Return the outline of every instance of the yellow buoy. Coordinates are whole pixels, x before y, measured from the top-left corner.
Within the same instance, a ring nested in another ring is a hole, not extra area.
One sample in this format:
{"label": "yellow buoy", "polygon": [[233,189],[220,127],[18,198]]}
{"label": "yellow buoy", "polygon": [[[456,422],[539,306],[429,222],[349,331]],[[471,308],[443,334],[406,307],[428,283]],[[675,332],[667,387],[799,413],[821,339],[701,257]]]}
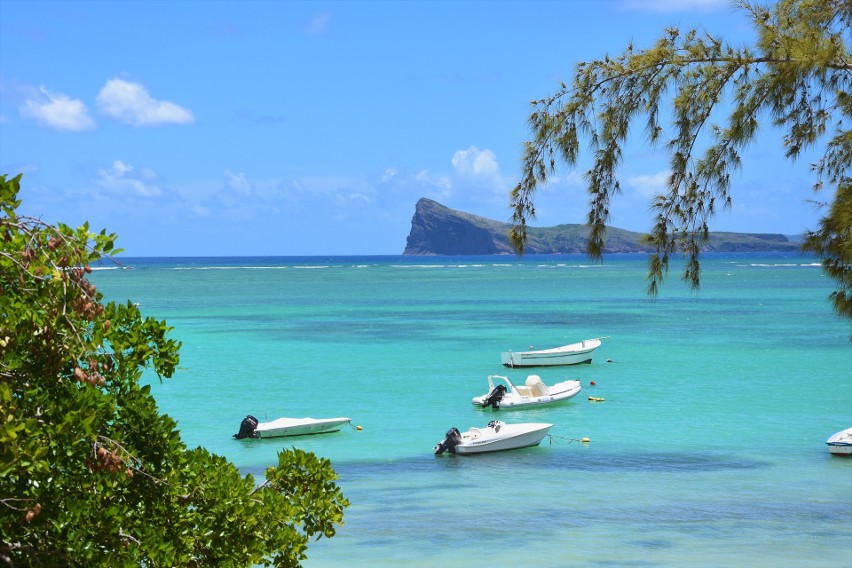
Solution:
{"label": "yellow buoy", "polygon": [[585,443],[589,443],[590,442],[589,438],[585,437],[581,439],[581,442]]}
{"label": "yellow buoy", "polygon": [[363,430],[361,429],[363,428],[359,425],[360,426],[356,426],[356,430],[359,431]]}

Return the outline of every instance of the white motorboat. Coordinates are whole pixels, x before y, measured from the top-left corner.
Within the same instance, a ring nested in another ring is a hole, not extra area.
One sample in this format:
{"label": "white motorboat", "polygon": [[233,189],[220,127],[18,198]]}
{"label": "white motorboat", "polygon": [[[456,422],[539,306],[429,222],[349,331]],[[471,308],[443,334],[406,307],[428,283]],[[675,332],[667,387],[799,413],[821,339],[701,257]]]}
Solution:
{"label": "white motorboat", "polygon": [[512,368],[519,367],[548,366],[575,365],[573,364],[591,363],[593,352],[601,345],[603,337],[588,339],[576,343],[548,349],[517,352],[510,351],[501,353],[501,359],[504,366]]}
{"label": "white motorboat", "polygon": [[241,424],[240,431],[233,437],[238,439],[247,438],[266,438],[299,436],[334,432],[339,430],[343,424],[351,423],[351,418],[343,417],[317,419],[308,417],[304,418],[281,418],[268,422],[259,422],[255,417],[248,415]]}
{"label": "white motorboat", "polygon": [[[557,383],[551,386],[547,386],[538,375],[528,375],[524,386],[514,385],[509,378],[499,375],[488,375],[489,392],[484,395],[472,398],[472,404],[484,408],[491,407],[496,410],[503,408],[507,409],[555,403],[568,400],[578,394],[581,390],[581,382],[577,380],[568,380]],[[495,387],[495,380],[501,381]]]}
{"label": "white motorboat", "polygon": [[508,424],[496,420],[488,423],[486,428],[473,427],[462,433],[455,427],[448,431],[443,441],[437,444],[434,450],[436,456],[446,451],[459,454],[472,454],[503,451],[524,448],[539,445],[552,426],[547,423],[530,423]]}
{"label": "white motorboat", "polygon": [[829,438],[826,442],[829,452],[833,455],[848,456],[852,456],[852,428],[849,428],[836,433]]}

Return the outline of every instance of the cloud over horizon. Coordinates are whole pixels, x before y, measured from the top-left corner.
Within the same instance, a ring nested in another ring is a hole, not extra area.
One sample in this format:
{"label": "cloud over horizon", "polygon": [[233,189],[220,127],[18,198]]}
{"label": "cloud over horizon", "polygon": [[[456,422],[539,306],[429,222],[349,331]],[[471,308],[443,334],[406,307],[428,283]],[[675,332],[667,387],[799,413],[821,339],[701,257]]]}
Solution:
{"label": "cloud over horizon", "polygon": [[142,168],[137,171],[133,166],[120,160],[114,160],[110,168],[102,168],[97,171],[97,184],[101,187],[123,195],[133,195],[141,197],[155,197],[162,195],[162,190],[153,183],[157,174],[149,168]]}

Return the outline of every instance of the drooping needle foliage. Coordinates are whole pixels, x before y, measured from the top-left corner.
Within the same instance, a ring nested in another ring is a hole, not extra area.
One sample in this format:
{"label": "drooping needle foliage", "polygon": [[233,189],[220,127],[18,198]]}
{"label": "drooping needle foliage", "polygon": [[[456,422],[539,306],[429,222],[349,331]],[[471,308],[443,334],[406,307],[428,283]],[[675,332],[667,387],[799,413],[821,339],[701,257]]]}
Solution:
{"label": "drooping needle foliage", "polygon": [[588,146],[592,165],[585,173],[589,198],[587,222],[589,226],[588,253],[598,259],[604,252],[611,202],[620,192],[618,171],[623,162],[622,147],[639,122],[650,144],[665,148],[670,162],[666,191],[656,196],[651,205],[654,218],[646,241],[655,248],[649,259],[648,292],[655,296],[675,253],[686,258],[683,279],[696,289],[700,282],[700,254],[716,211],[732,206],[731,174],[739,168],[742,149],[759,137],[761,122],[770,122],[782,135],[786,157],[793,160],[809,149],[822,154],[813,166],[815,191],[834,192],[833,198],[822,203],[820,226],[806,233],[802,249],[816,254],[837,288],[831,295],[834,310],[852,319],[852,130],[852,113],[850,40],[852,36],[852,3],[848,0],[780,0],[770,7],[739,3],[749,14],[757,35],[754,47],[734,47],[718,37],[694,30],[684,32],[671,28],[649,49],[637,50],[630,44],[621,55],[578,64],[572,82],[548,97],[532,102],[531,140],[525,143],[521,180],[512,191],[513,225],[511,240],[522,254],[529,220],[535,219],[534,193],[562,163],[575,167]]}

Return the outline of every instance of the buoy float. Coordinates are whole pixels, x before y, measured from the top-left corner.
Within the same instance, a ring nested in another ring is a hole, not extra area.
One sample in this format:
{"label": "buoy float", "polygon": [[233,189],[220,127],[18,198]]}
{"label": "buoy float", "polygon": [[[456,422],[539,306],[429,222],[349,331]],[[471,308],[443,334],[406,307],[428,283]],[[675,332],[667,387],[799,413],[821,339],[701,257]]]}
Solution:
{"label": "buoy float", "polygon": [[590,442],[589,438],[585,437],[581,439],[581,442],[585,443],[589,443]]}
{"label": "buoy float", "polygon": [[591,386],[595,386],[596,384],[596,382],[595,381],[591,381],[590,384]]}
{"label": "buoy float", "polygon": [[607,363],[611,363],[612,361],[612,359],[611,358],[607,358],[606,361]]}
{"label": "buoy float", "polygon": [[361,431],[362,430],[362,426],[358,425],[357,427],[356,425],[356,430],[359,431]]}
{"label": "buoy float", "polygon": [[601,397],[597,397],[589,396],[588,399],[590,401],[597,402],[601,402],[605,401],[605,399]]}

